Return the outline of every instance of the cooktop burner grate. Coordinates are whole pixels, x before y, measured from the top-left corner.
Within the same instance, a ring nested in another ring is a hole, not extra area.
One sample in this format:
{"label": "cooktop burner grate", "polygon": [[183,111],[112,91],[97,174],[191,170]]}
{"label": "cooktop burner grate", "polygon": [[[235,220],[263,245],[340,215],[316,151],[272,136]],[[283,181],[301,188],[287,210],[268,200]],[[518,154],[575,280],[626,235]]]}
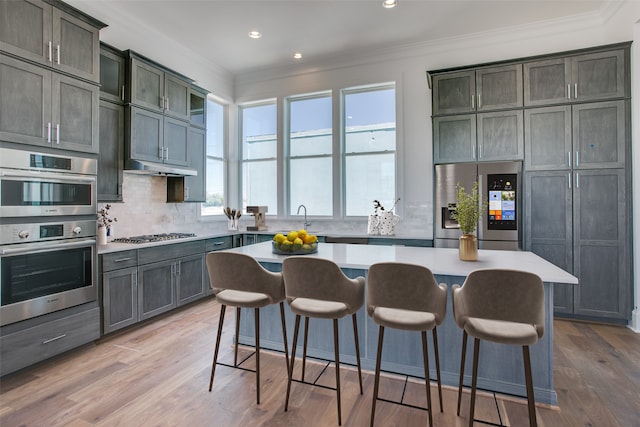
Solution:
{"label": "cooktop burner grate", "polygon": [[170,240],[192,237],[196,237],[196,233],[163,233],[159,234],[153,234],[119,238],[113,239],[112,242],[117,243],[133,243],[137,244]]}

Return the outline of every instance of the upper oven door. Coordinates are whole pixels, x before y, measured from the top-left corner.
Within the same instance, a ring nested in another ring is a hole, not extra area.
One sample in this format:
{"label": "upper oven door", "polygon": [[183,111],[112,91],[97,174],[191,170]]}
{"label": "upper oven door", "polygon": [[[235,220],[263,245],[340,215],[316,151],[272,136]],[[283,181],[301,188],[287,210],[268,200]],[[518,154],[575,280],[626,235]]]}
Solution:
{"label": "upper oven door", "polygon": [[83,175],[49,172],[32,171],[5,169],[0,169],[0,216],[5,217],[40,216],[79,215],[90,215],[96,213],[96,177],[92,175]]}

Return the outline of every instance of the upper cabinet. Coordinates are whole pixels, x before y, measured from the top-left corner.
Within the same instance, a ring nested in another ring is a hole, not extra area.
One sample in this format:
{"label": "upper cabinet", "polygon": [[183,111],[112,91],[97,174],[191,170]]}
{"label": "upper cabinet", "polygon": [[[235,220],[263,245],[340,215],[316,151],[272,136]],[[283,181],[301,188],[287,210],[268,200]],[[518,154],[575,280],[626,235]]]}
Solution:
{"label": "upper cabinet", "polygon": [[190,91],[191,83],[187,79],[156,66],[131,54],[130,70],[130,103],[182,120],[190,120]]}
{"label": "upper cabinet", "polygon": [[196,126],[202,128],[206,128],[206,107],[207,103],[206,98],[208,93],[206,90],[193,86],[190,91],[190,101],[189,105],[190,109],[189,112],[191,125]]}
{"label": "upper cabinet", "polygon": [[524,106],[536,106],[560,103],[585,102],[624,97],[627,92],[625,73],[625,49],[615,49],[613,50],[531,62],[524,64]]}
{"label": "upper cabinet", "polygon": [[14,0],[0,2],[0,50],[20,57],[93,82],[99,82],[99,29],[106,25],[64,5],[61,1],[57,3],[58,8],[40,0]]}
{"label": "upper cabinet", "polygon": [[433,98],[433,115],[454,114],[516,108],[522,107],[523,103],[522,90],[523,81],[521,64],[491,67],[432,75]]}
{"label": "upper cabinet", "polygon": [[100,97],[105,100],[121,104],[125,102],[126,59],[122,54],[106,45],[102,45],[100,53]]}

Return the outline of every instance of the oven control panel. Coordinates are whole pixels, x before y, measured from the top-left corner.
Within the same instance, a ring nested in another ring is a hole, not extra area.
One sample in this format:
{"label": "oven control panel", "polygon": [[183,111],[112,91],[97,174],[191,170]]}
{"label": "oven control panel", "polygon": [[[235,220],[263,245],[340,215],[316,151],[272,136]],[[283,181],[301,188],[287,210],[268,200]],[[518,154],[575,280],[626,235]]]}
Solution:
{"label": "oven control panel", "polygon": [[85,220],[83,221],[69,221],[41,223],[4,224],[0,225],[0,241],[4,244],[8,244],[32,242],[63,239],[95,237],[97,223],[93,220]]}

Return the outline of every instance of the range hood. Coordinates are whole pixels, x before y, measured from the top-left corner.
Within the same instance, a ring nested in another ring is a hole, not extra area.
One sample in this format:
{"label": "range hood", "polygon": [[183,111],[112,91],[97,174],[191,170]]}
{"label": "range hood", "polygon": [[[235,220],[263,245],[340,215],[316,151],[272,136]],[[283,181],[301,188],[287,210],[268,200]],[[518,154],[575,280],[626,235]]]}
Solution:
{"label": "range hood", "polygon": [[184,166],[178,166],[139,160],[130,159],[125,162],[125,172],[145,175],[168,176],[197,176],[197,170],[195,169]]}

